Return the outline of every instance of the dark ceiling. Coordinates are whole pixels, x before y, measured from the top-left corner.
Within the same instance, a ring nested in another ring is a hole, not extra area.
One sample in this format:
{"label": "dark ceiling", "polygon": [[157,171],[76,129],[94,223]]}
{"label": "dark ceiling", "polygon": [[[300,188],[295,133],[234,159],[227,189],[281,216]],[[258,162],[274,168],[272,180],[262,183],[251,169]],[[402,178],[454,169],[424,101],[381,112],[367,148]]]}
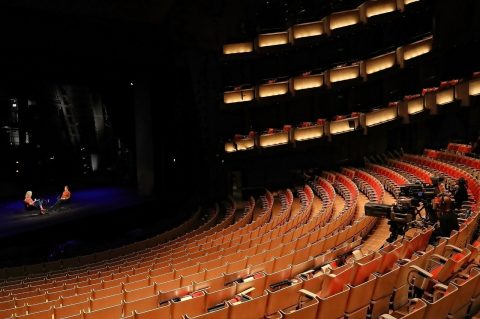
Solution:
{"label": "dark ceiling", "polygon": [[100,0],[66,1],[0,0],[0,28],[2,35],[0,42],[0,77],[11,81],[16,79],[21,81],[26,78],[51,79],[89,79],[97,77],[116,78],[120,74],[144,72],[157,73],[171,63],[172,57],[176,59],[185,51],[217,51],[230,33],[236,33],[249,2],[216,0],[164,0],[160,1],[140,0]]}
{"label": "dark ceiling", "polygon": [[[355,7],[364,0],[315,1],[311,0],[202,0],[73,0],[69,1],[57,0],[42,1],[28,0],[0,0],[0,27],[2,31],[2,38],[0,42],[0,63],[10,64],[17,61],[21,64],[32,62],[38,64],[53,63],[64,58],[72,65],[81,61],[74,61],[73,58],[83,58],[102,65],[117,61],[138,64],[155,62],[161,49],[170,50],[179,47],[192,47],[196,49],[217,50],[226,42],[249,39],[260,31],[275,28],[285,28],[289,24],[326,15],[333,10],[347,9]],[[99,57],[101,61],[96,61],[91,57]]]}
{"label": "dark ceiling", "polygon": [[71,1],[53,0],[43,1],[21,0],[1,0],[0,4],[4,7],[32,10],[33,11],[61,15],[73,15],[93,17],[116,20],[156,24],[164,18],[174,1],[170,0],[155,1],[149,0],[76,0]]}

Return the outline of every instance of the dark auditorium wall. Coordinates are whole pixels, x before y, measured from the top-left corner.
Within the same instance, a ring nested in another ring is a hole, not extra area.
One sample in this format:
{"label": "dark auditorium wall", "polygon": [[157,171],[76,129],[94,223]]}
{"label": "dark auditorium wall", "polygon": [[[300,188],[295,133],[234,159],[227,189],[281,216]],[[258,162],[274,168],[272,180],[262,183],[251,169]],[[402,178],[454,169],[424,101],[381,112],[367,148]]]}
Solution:
{"label": "dark auditorium wall", "polygon": [[480,65],[478,57],[478,53],[480,45],[480,2],[473,0],[456,1],[454,0],[438,0],[433,2],[434,8],[434,35],[436,38],[434,48],[438,50],[441,68],[441,72],[447,77],[451,75],[458,76],[471,74],[473,65],[477,70]]}

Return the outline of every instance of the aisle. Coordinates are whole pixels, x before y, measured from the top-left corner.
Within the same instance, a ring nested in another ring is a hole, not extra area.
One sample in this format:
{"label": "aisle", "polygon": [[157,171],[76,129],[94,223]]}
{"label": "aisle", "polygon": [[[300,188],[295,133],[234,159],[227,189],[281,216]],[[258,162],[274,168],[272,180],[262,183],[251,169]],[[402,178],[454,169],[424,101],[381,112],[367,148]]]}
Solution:
{"label": "aisle", "polygon": [[[362,252],[366,253],[370,251],[377,251],[383,246],[390,235],[389,227],[387,218],[378,218],[376,226],[368,237],[363,243]],[[394,197],[389,193],[385,192],[384,200],[384,204],[393,204],[395,201]]]}

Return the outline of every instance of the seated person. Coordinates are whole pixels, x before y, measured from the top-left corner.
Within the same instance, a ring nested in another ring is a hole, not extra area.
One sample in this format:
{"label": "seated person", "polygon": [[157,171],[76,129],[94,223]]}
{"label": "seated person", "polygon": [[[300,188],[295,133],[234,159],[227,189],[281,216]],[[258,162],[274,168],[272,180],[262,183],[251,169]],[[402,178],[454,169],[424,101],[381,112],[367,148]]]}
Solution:
{"label": "seated person", "polygon": [[447,194],[448,192],[446,187],[445,182],[443,178],[441,178],[436,188],[435,193],[438,196],[440,196],[444,194]]}
{"label": "seated person", "polygon": [[454,208],[460,209],[461,208],[463,203],[468,200],[468,195],[467,184],[466,180],[462,177],[460,177],[457,182],[457,186],[456,189],[454,193]]}
{"label": "seated person", "polygon": [[480,134],[477,138],[477,140],[473,143],[471,153],[478,154],[480,154]]}
{"label": "seated person", "polygon": [[32,199],[32,191],[27,191],[25,195],[24,203],[27,210],[36,209],[40,209],[40,212],[42,215],[45,214],[46,210],[43,206],[43,203],[44,201],[40,199]]}
{"label": "seated person", "polygon": [[453,209],[453,205],[452,201],[450,197],[443,195],[439,200],[436,207],[437,213],[438,215],[440,235],[443,237],[450,237],[452,230],[459,230],[459,225],[457,216]]}
{"label": "seated person", "polygon": [[51,209],[54,209],[60,205],[61,205],[69,201],[71,197],[71,191],[70,193],[69,188],[66,184],[66,186],[64,186],[64,189],[62,193],[58,198],[57,196],[57,200],[54,205],[52,205]]}
{"label": "seated person", "polygon": [[426,206],[426,211],[428,216],[428,220],[433,224],[437,222],[438,220],[438,208],[441,201],[443,197],[448,195],[448,193],[445,186],[443,178],[439,178],[439,182],[435,187],[435,196],[433,200],[431,201],[431,205]]}

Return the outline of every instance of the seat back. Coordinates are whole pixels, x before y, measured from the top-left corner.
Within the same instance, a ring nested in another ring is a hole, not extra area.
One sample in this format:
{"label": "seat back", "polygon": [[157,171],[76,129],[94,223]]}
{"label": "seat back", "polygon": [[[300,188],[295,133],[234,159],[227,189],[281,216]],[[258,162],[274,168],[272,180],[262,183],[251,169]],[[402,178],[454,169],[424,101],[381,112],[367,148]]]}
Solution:
{"label": "seat back", "polygon": [[471,300],[474,296],[475,291],[480,284],[480,269],[472,268],[468,274],[468,278],[455,278],[451,281],[458,289],[457,293],[456,291],[455,301],[452,305],[452,307],[449,312],[449,313],[453,315],[457,313],[460,309],[470,304]]}
{"label": "seat back", "polygon": [[382,260],[377,271],[381,274],[383,274],[387,272],[391,269],[392,269],[394,265],[400,257],[400,254],[403,248],[401,244],[397,244],[399,245],[390,245],[383,248],[380,252],[383,256]]}
{"label": "seat back", "polygon": [[268,290],[269,296],[267,306],[266,315],[271,315],[279,311],[279,310],[287,308],[294,305],[298,303],[299,294],[298,292],[302,287],[302,283],[299,279],[297,282],[275,291]]}
{"label": "seat back", "polygon": [[134,319],[156,319],[161,318],[170,319],[171,317],[171,304],[169,303],[165,305],[154,309],[153,309],[143,312],[134,311]]}
{"label": "seat back", "polygon": [[90,305],[89,300],[88,300],[83,301],[78,303],[65,306],[57,307],[54,308],[54,314],[56,319],[64,318],[81,313],[83,311],[84,311],[88,310]]}
{"label": "seat back", "polygon": [[49,309],[43,311],[32,313],[20,315],[15,315],[15,317],[13,318],[24,319],[51,319],[53,316],[53,308],[49,308]]}
{"label": "seat back", "polygon": [[353,271],[351,266],[343,269],[339,272],[334,274],[327,274],[323,282],[321,291],[318,296],[325,298],[330,296],[341,292],[344,288],[351,280],[353,276]]}
{"label": "seat back", "polygon": [[229,307],[227,303],[224,307],[216,310],[195,316],[192,316],[184,315],[184,319],[228,319],[229,317]]}
{"label": "seat back", "polygon": [[120,303],[120,304],[109,307],[89,312],[84,312],[84,319],[106,319],[119,318],[122,316],[123,310],[123,303]]}
{"label": "seat back", "polygon": [[173,301],[171,308],[171,319],[181,319],[184,314],[191,316],[201,315],[205,311],[206,305],[206,294],[202,291],[198,291],[188,295],[190,299],[186,299],[178,301]]}
{"label": "seat back", "polygon": [[243,302],[234,304],[229,301],[230,310],[230,314],[229,319],[246,319],[259,318],[263,318],[266,310],[267,301],[268,297],[268,293],[265,291],[263,295],[248,301]]}
{"label": "seat back", "polygon": [[153,295],[142,299],[138,299],[134,301],[128,302],[127,300],[124,304],[124,314],[128,316],[133,314],[134,311],[143,312],[157,308],[159,304],[159,300],[157,295]]}
{"label": "seat back", "polygon": [[[459,289],[451,283],[446,290],[442,296],[437,298],[432,302],[424,300],[427,305],[426,311],[424,317],[425,318],[447,318],[449,312],[455,300],[456,292]],[[436,293],[434,291],[434,296]]]}
{"label": "seat back", "polygon": [[374,254],[371,260],[366,262],[356,261],[354,265],[352,278],[351,283],[352,286],[356,286],[367,281],[372,273],[377,272],[382,262],[383,256],[379,254]]}
{"label": "seat back", "polygon": [[280,310],[280,318],[291,319],[316,319],[317,315],[318,307],[319,303],[317,299],[307,300],[309,301],[300,302],[298,305],[284,309]]}

